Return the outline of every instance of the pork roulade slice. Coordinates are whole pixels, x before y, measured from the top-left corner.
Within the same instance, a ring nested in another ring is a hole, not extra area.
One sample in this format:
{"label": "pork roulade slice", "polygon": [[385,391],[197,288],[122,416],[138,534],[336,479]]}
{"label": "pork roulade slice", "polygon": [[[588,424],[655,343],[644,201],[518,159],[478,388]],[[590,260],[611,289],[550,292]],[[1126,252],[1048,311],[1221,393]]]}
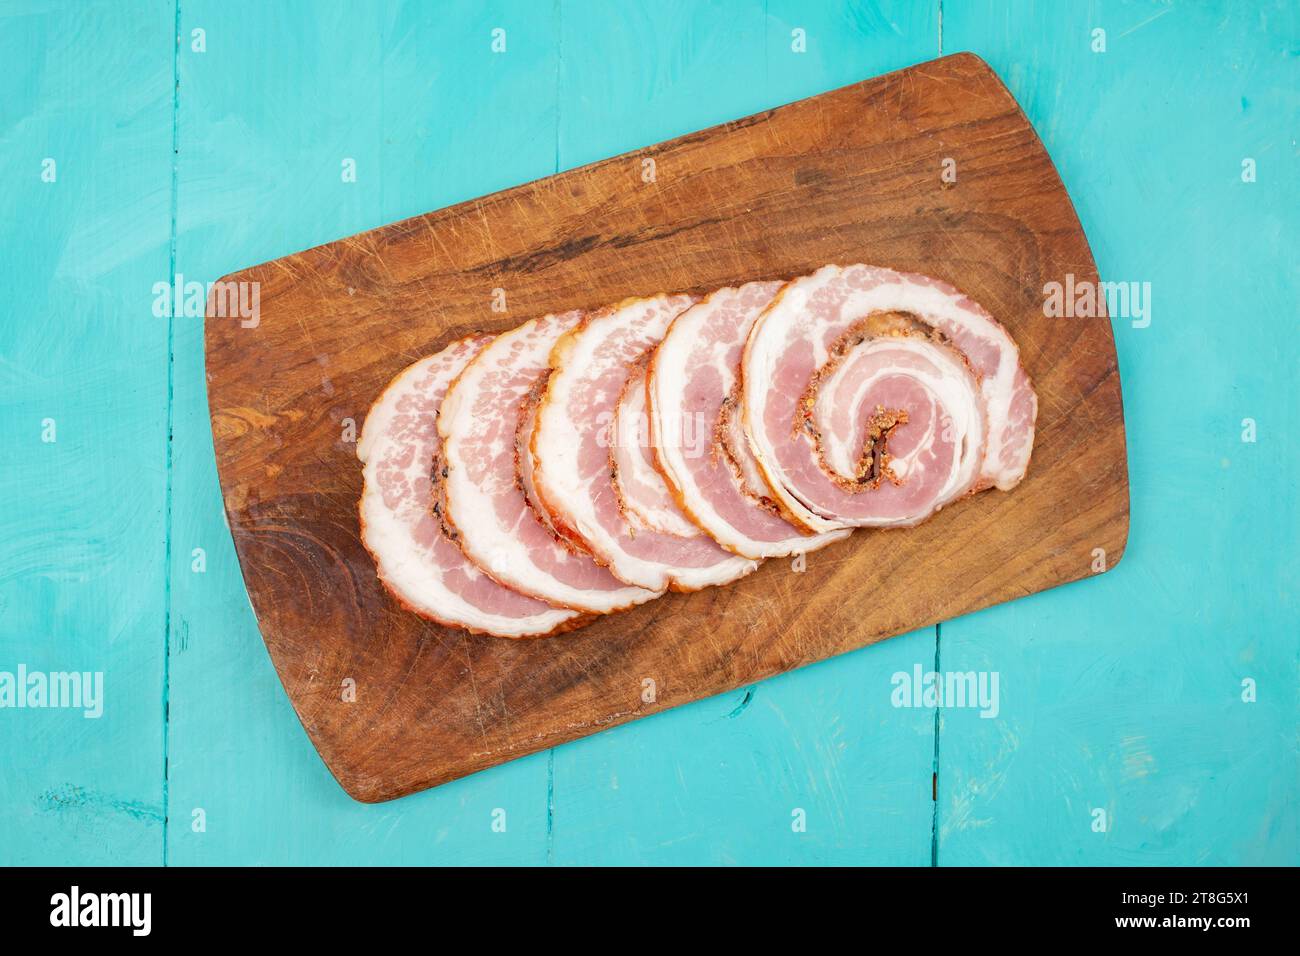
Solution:
{"label": "pork roulade slice", "polygon": [[583,621],[574,610],[559,609],[505,587],[478,569],[445,533],[434,511],[437,495],[432,473],[441,448],[436,417],[450,382],[490,340],[491,336],[472,336],[453,343],[437,354],[420,360],[397,375],[367,414],[356,453],[364,465],[364,484],[360,503],[361,539],[376,561],[379,578],[400,603],[418,614],[439,623],[503,637],[517,638],[541,636],[574,627]]}
{"label": "pork roulade slice", "polygon": [[985,487],[1011,488],[1022,479],[1031,452],[1037,403],[1016,346],[1006,331],[972,300],[937,280],[864,265],[828,266],[786,285],[753,325],[742,362],[742,398],[746,432],[762,472],[786,516],[810,530],[823,531],[850,526],[895,526],[916,524],[953,499]]}
{"label": "pork roulade slice", "polygon": [[[681,534],[665,529],[664,498],[633,484],[648,473],[628,460],[646,451],[619,446],[618,408],[622,396],[637,397],[627,386],[632,373],[641,371],[646,354],[661,340],[671,320],[695,301],[688,295],[663,295],[632,300],[589,314],[580,326],[559,339],[550,357],[551,373],[537,411],[531,439],[532,468],[531,482],[554,527],[587,549],[622,581],[652,590],[691,590],[732,581],[754,570],[757,563],[722,549],[712,538],[683,520],[674,529],[695,533]],[[620,491],[618,468],[635,468]]]}
{"label": "pork roulade slice", "polygon": [[652,356],[648,378],[649,418],[656,459],[681,508],[725,548],[748,558],[778,557],[814,550],[848,535],[849,530],[810,534],[783,518],[757,465],[741,427],[739,369],[745,342],[756,318],[784,283],[768,281],[721,289],[679,315]]}
{"label": "pork roulade slice", "polygon": [[651,599],[660,592],[626,585],[588,555],[563,542],[526,499],[526,483],[532,477],[522,475],[516,442],[529,393],[548,370],[548,357],[556,341],[582,319],[580,310],[535,319],[498,336],[471,361],[454,381],[442,405],[437,424],[444,444],[443,519],[455,529],[462,552],[495,579],[520,592],[556,605],[599,614],[617,611]]}

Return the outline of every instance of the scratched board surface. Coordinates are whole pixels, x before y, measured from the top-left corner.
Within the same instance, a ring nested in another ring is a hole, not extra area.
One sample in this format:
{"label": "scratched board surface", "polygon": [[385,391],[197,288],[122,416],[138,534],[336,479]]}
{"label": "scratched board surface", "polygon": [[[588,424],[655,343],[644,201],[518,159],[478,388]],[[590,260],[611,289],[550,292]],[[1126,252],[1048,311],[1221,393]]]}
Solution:
{"label": "scratched board surface", "polygon": [[[206,326],[209,395],[218,468],[231,530],[263,636],[295,708],[327,765],[352,796],[368,801],[391,799],[675,705],[706,697],[936,621],[1086,576],[1118,563],[1128,534],[1127,468],[1119,382],[1109,320],[1105,316],[1045,317],[1041,292],[1049,282],[1097,283],[1088,246],[1051,162],[1011,95],[978,56],[957,54],[226,276],[230,286],[260,289],[257,323],[210,308]],[[401,368],[478,328],[500,332],[526,317],[666,290],[701,292],[751,279],[806,274],[824,263],[860,261],[936,276],[976,298],[1008,327],[1041,397],[1031,475],[1011,494],[988,494],[957,503],[915,530],[858,534],[796,562],[772,561],[734,585],[666,596],[551,640],[509,643],[418,620],[382,589],[359,537],[355,418]],[[493,314],[495,289],[505,292],[515,316]],[[945,164],[960,171],[961,189],[940,177]]]}
{"label": "scratched board surface", "polygon": [[[1295,415],[1296,342],[1284,324],[1300,290],[1293,264],[1299,179],[1293,146],[1296,25],[1293,4],[945,2],[937,3],[664,3],[640,15],[603,2],[357,5],[325,2],[246,6],[193,0],[64,10],[20,4],[1,34],[21,68],[0,107],[7,258],[0,266],[17,307],[0,313],[0,425],[12,457],[1,470],[8,547],[0,550],[0,666],[106,668],[108,708],[99,722],[55,711],[0,714],[0,862],[320,863],[1296,863],[1295,503],[1285,476],[1300,467]],[[979,52],[1008,84],[1043,138],[1073,198],[1104,278],[1154,281],[1156,306],[1150,327],[1115,321],[1129,439],[1133,527],[1125,561],[1110,574],[934,626],[377,807],[352,802],[331,779],[295,718],[258,633],[222,516],[206,405],[201,321],[152,315],[150,284],[168,277],[169,217],[177,271],[199,280],[964,48]],[[936,666],[1001,673],[1001,713],[891,707],[891,674]],[[116,272],[76,253],[111,223]],[[509,53],[490,53],[494,26],[509,29]],[[39,442],[44,417],[58,418],[58,444]],[[39,179],[44,156],[58,157],[58,184]],[[156,574],[169,554],[170,615]],[[1259,441],[1240,442],[1245,417],[1259,420]],[[342,158],[357,159],[357,181],[340,182]],[[1244,678],[1259,682],[1257,703],[1241,702]],[[1243,158],[1258,160],[1258,181],[1241,181]],[[171,329],[173,387],[168,390],[165,339]],[[1105,53],[1091,51],[1095,29],[1108,31]],[[792,809],[806,811],[806,829],[792,831]],[[1107,810],[1109,829],[1095,831],[1094,809]],[[164,423],[173,416],[170,466]]]}

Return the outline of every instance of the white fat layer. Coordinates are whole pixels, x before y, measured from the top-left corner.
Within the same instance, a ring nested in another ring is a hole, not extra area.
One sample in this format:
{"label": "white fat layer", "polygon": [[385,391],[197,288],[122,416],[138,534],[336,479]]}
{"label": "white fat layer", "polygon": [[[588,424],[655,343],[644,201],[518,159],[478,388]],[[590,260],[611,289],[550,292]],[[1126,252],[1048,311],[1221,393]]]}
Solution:
{"label": "white fat layer", "polygon": [[[959,455],[955,456],[935,504],[938,508],[966,492],[974,483],[983,457],[978,453],[984,443],[984,417],[976,379],[948,349],[923,338],[888,338],[867,340],[850,350],[833,373],[821,383],[815,411],[819,423],[830,422],[832,396],[844,396],[845,378],[854,375],[859,361],[873,353],[903,353],[920,360],[906,367],[886,365],[849,384],[850,406],[865,415],[871,413],[868,396],[881,378],[899,373],[916,379],[950,420],[944,422],[936,416],[930,419],[925,433],[906,456],[891,458],[890,467],[898,478],[916,477],[925,466],[918,459],[933,442],[948,440],[960,443]],[[852,478],[862,450],[851,436],[824,431],[823,451],[828,464],[841,475]]]}
{"label": "white fat layer", "polygon": [[[742,406],[746,434],[753,457],[762,471],[770,491],[786,510],[808,529],[823,534],[849,527],[843,522],[829,519],[811,510],[792,490],[784,470],[777,461],[775,447],[761,424],[776,376],[777,357],[784,351],[786,342],[798,336],[797,319],[803,315],[811,293],[831,279],[824,268],[810,276],[787,285],[773,302],[757,319],[747,340],[742,361]],[[815,367],[822,367],[827,357],[824,349],[814,349]]]}
{"label": "white fat layer", "polygon": [[[596,361],[595,352],[610,334],[626,324],[649,322],[649,337],[660,339],[672,318],[684,308],[676,305],[680,298],[662,294],[650,300],[638,300],[607,313],[594,316],[577,332],[561,340],[551,354],[552,373],[547,396],[538,414],[534,444],[537,490],[548,506],[562,514],[573,529],[621,580],[660,592],[673,583],[691,589],[729,582],[753,569],[757,565],[740,557],[705,568],[685,569],[655,561],[644,560],[627,553],[597,519],[592,492],[580,479],[575,428],[566,415],[575,389]],[[643,318],[647,305],[653,305],[653,315],[648,319]]]}
{"label": "white fat layer", "polygon": [[[738,530],[717,511],[700,492],[686,455],[699,453],[685,437],[683,425],[688,415],[682,404],[688,385],[686,372],[696,352],[701,349],[700,334],[714,312],[743,290],[723,289],[675,318],[656,353],[649,381],[651,436],[666,478],[674,486],[696,522],[722,546],[742,556],[757,559],[789,556],[818,549],[849,534],[845,531],[821,535],[808,535],[791,526],[789,536],[779,540],[758,540]],[[743,408],[735,408],[729,418],[729,439],[744,476],[754,494],[767,493],[767,482],[750,452],[743,422]],[[731,394],[740,370],[727,361],[728,342],[721,340],[708,344],[707,364],[718,372],[723,396]],[[714,422],[698,422],[691,426],[710,447],[702,453],[711,455]]]}
{"label": "white fat layer", "polygon": [[1005,331],[981,315],[958,307],[950,294],[933,286],[919,285],[909,281],[901,288],[891,285],[863,294],[853,295],[845,306],[854,310],[865,309],[864,315],[883,307],[871,303],[895,301],[902,303],[891,307],[903,311],[910,311],[930,321],[941,318],[970,331],[985,341],[1000,343],[999,362],[994,376],[983,376],[980,386],[987,413],[989,426],[983,461],[989,465],[988,476],[1000,484],[1019,481],[1027,455],[1019,473],[1012,474],[1016,469],[1000,467],[1002,449],[1003,425],[1008,421],[1019,357],[1018,348]]}
{"label": "white fat layer", "polygon": [[[463,444],[473,436],[481,441],[493,423],[482,419],[475,409],[480,408],[486,378],[495,371],[513,368],[545,366],[552,345],[572,323],[550,316],[542,328],[535,319],[499,336],[468,364],[446,395],[439,416],[439,429],[445,442],[443,452],[447,467],[446,498],[449,519],[459,532],[462,551],[497,580],[556,605],[596,613],[606,613],[649,600],[656,593],[635,587],[593,589],[574,587],[538,566],[535,555],[520,538],[517,526],[504,526],[498,518],[496,504],[499,496],[518,494],[514,474],[487,473],[486,481],[474,481],[464,457]],[[514,429],[501,429],[493,438],[492,454],[508,453],[513,460]],[[531,461],[525,454],[520,461],[525,492],[536,503]],[[547,543],[569,561],[565,546],[557,542]],[[506,403],[521,403],[527,392],[507,396]],[[546,520],[541,512],[523,514],[526,521]]]}
{"label": "white fat layer", "polygon": [[[846,270],[836,266],[825,266],[812,275],[793,281],[759,318],[749,336],[742,365],[744,378],[743,401],[747,434],[755,456],[774,493],[791,513],[807,526],[821,532],[846,526],[843,522],[813,511],[796,493],[776,457],[774,443],[761,426],[771,384],[776,380],[777,360],[794,341],[811,343],[816,368],[822,367],[829,357],[825,343],[829,324],[846,327],[849,322],[876,312],[895,311],[912,313],[932,324],[940,320],[951,321],[985,340],[1000,343],[999,364],[995,374],[984,377],[980,384],[985,423],[985,442],[963,450],[962,462],[977,452],[982,469],[984,462],[996,463],[1002,428],[1007,419],[1018,365],[1018,349],[1000,326],[978,313],[958,307],[951,293],[906,279],[851,293],[832,317],[809,316],[807,306],[817,291],[834,281]],[[1000,468],[992,475],[1001,488],[1003,482],[1015,483],[1019,475],[1009,476]],[[955,477],[945,493],[952,493],[960,481]]]}
{"label": "white fat layer", "polygon": [[664,477],[647,459],[651,451],[645,386],[646,372],[642,369],[635,372],[625,387],[616,412],[614,453],[618,468],[616,480],[623,495],[623,502],[639,527],[684,537],[694,537],[702,534],[701,529],[686,518],[674,502],[673,495]]}
{"label": "white fat layer", "polygon": [[553,533],[558,533],[538,494],[535,482],[535,460],[528,450],[531,445],[531,438],[536,426],[537,408],[535,404],[530,410],[526,419],[522,421],[518,439],[520,450],[519,462],[520,476],[526,499],[535,512]]}
{"label": "white fat layer", "polygon": [[745,430],[743,412],[737,408],[728,418],[724,438],[735,460],[742,479],[752,494],[764,494],[768,491],[766,479],[751,451]]}
{"label": "white fat layer", "polygon": [[[363,474],[364,484],[360,507],[364,542],[375,558],[380,576],[387,587],[418,612],[442,621],[504,637],[521,637],[548,633],[576,616],[574,611],[547,608],[538,602],[539,612],[526,617],[510,617],[473,605],[446,587],[443,576],[448,570],[462,571],[474,580],[482,573],[457,551],[460,564],[450,569],[437,562],[432,551],[415,541],[415,516],[432,502],[402,502],[396,510],[387,506],[377,484],[378,465],[403,453],[390,434],[401,400],[418,392],[430,367],[438,370],[435,385],[447,385],[473,353],[467,348],[463,357],[454,361],[442,354],[422,359],[397,376],[368,414],[357,449],[366,464]],[[404,471],[409,488],[423,471],[426,478],[432,462],[417,454]]]}

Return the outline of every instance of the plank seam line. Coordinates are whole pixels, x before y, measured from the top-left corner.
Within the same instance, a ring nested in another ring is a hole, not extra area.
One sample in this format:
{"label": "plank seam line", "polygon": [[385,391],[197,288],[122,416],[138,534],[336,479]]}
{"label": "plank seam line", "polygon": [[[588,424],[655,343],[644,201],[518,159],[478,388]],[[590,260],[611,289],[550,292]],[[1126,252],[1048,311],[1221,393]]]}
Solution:
{"label": "plank seam line", "polygon": [[[168,866],[169,802],[170,677],[170,646],[172,599],[173,440],[174,424],[174,352],[175,308],[169,310],[167,340],[167,435],[165,465],[164,514],[164,641],[162,701],[163,709],[162,755],[163,759],[162,798],[163,811],[162,866]],[[172,135],[170,167],[169,243],[169,282],[174,283],[176,271],[178,204],[179,100],[179,59],[181,20],[180,0],[175,1],[173,44]]]}
{"label": "plank seam line", "polygon": [[[940,755],[941,705],[936,700],[933,731],[934,747],[932,766],[932,809],[930,851],[930,867],[938,867],[939,841],[939,802],[938,798]],[[940,674],[941,623],[935,623],[935,640],[934,671],[936,675]]]}
{"label": "plank seam line", "polygon": [[554,866],[554,787],[555,747],[548,748],[547,777],[546,835],[546,862],[548,866]]}

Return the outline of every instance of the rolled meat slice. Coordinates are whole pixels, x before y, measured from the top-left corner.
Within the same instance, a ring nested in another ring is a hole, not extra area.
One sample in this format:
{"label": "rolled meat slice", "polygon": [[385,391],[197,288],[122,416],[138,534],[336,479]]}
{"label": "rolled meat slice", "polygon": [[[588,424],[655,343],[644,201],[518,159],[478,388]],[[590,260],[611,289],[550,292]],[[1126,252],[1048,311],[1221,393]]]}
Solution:
{"label": "rolled meat slice", "polygon": [[443,519],[455,529],[462,552],[495,579],[520,592],[556,605],[599,614],[615,611],[655,598],[660,592],[626,585],[588,555],[563,542],[527,500],[526,487],[532,475],[522,475],[516,442],[527,397],[547,371],[550,352],[556,341],[582,319],[581,310],[534,319],[498,336],[467,365],[449,389],[438,418],[445,468],[442,484]]}
{"label": "rolled meat slice", "polygon": [[361,538],[377,564],[379,578],[400,603],[418,614],[439,623],[503,637],[534,637],[559,632],[583,622],[574,610],[559,609],[505,587],[480,571],[446,535],[434,510],[438,493],[433,474],[440,451],[437,415],[450,382],[492,338],[472,335],[405,369],[388,386],[367,415],[356,453],[364,465],[364,484],[360,502]]}
{"label": "rolled meat slice", "polygon": [[744,436],[738,405],[740,395],[739,370],[744,346],[754,321],[784,283],[769,280],[717,291],[676,317],[653,356],[648,376],[649,420],[657,462],[683,511],[725,548],[748,558],[776,557],[814,550],[848,535],[847,529],[812,535],[783,518]]}
{"label": "rolled meat slice", "polygon": [[637,363],[624,386],[615,412],[612,479],[630,524],[636,529],[649,529],[686,537],[700,535],[701,528],[685,514],[656,463],[650,436],[651,431],[647,409],[647,367],[649,355]]}
{"label": "rolled meat slice", "polygon": [[[618,447],[620,397],[636,393],[627,389],[629,377],[663,336],[671,320],[695,301],[690,295],[660,296],[632,300],[589,314],[582,324],[561,338],[551,353],[551,371],[531,435],[532,485],[554,528],[589,550],[622,581],[652,590],[691,590],[732,581],[752,571],[757,563],[726,551],[695,526],[689,535],[663,530],[663,500],[630,485],[647,475],[629,460],[645,451]],[[619,484],[619,467],[635,469],[624,485]]]}
{"label": "rolled meat slice", "polygon": [[1032,447],[1037,402],[1015,344],[1002,326],[971,300],[938,280],[862,265],[828,266],[787,284],[753,325],[742,362],[742,400],[747,436],[765,478],[787,518],[811,530],[824,531],[851,526],[895,526],[916,524],[953,499],[985,487],[1011,488],[1022,479]]}

